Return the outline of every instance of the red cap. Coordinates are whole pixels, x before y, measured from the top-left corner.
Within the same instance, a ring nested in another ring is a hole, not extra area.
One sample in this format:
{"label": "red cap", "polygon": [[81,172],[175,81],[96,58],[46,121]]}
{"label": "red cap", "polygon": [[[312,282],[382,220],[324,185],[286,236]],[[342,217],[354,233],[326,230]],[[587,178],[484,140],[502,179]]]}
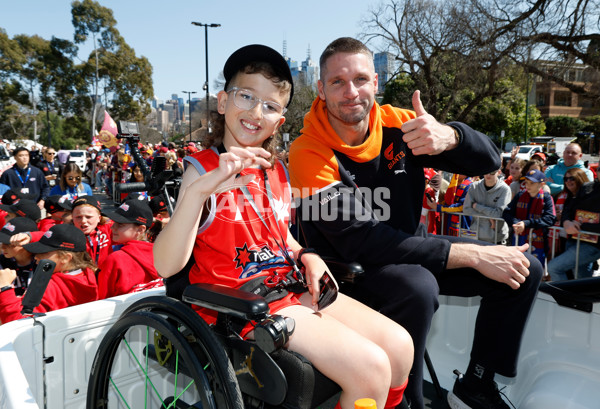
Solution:
{"label": "red cap", "polygon": [[532,158],[536,156],[538,156],[544,161],[548,160],[547,159],[546,155],[542,152],[536,152],[533,156],[532,154]]}

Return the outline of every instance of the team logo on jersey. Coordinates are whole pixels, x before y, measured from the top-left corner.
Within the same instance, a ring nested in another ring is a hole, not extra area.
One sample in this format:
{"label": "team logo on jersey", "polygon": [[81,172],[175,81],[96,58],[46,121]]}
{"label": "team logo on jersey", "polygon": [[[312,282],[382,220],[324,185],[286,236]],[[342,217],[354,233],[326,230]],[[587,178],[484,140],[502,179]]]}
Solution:
{"label": "team logo on jersey", "polygon": [[389,143],[391,144],[385,149],[384,153],[384,157],[389,160],[392,160],[394,156],[393,151],[393,143]]}
{"label": "team logo on jersey", "polygon": [[[404,150],[401,150],[397,153],[394,152],[394,145],[395,144],[391,143],[384,151],[384,157],[389,161],[387,165],[390,170],[399,162],[406,157]],[[401,171],[404,171],[404,164],[402,160],[400,167],[401,167]],[[396,175],[400,172],[395,172]]]}
{"label": "team logo on jersey", "polygon": [[239,278],[246,278],[256,274],[264,270],[274,268],[286,266],[285,258],[272,251],[269,247],[265,245],[261,247],[255,246],[248,247],[245,242],[242,248],[236,247],[236,256],[234,260],[236,263],[236,268],[242,268],[243,270]]}

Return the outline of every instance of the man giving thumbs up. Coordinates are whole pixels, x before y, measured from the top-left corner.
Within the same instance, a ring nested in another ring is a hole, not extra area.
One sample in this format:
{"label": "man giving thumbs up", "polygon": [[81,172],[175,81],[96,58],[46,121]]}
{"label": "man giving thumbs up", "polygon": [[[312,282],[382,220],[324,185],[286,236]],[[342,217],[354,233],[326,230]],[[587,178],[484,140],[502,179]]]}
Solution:
{"label": "man giving thumbs up", "polygon": [[423,167],[429,167],[472,176],[485,174],[500,168],[500,155],[488,137],[457,121],[443,125],[425,111],[418,90],[413,95],[413,111],[375,103],[378,79],[374,69],[372,53],[363,43],[352,38],[341,38],[332,42],[320,56],[319,94],[305,118],[302,133],[291,146],[289,159],[291,182],[300,205],[297,210],[306,241],[321,254],[347,261],[358,261],[365,268],[366,278],[355,285],[366,301],[406,328],[413,338],[415,357],[405,396],[410,400],[413,409],[423,407],[422,382],[425,343],[433,314],[438,307],[438,294],[464,296],[482,295],[469,363],[465,376],[458,379],[449,395],[451,408],[509,408],[498,393],[494,378],[496,373],[509,377],[515,377],[519,347],[529,311],[535,298],[543,269],[536,259],[525,253],[527,246],[516,247],[496,246],[456,237],[428,236],[419,221],[425,185]]}

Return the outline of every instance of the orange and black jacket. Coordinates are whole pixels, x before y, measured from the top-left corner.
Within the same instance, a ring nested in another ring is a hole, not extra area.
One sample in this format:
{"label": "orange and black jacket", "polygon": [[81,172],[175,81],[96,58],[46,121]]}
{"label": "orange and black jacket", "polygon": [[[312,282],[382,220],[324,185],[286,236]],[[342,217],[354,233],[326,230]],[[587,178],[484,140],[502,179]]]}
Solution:
{"label": "orange and black jacket", "polygon": [[436,155],[414,156],[402,139],[401,125],[416,116],[413,111],[375,104],[370,113],[369,134],[360,146],[347,146],[328,123],[325,103],[317,98],[305,118],[302,133],[291,145],[289,160],[291,184],[295,195],[303,242],[318,250],[320,254],[335,257],[345,261],[357,261],[365,265],[408,264],[419,264],[437,274],[445,269],[450,247],[449,241],[432,236],[427,237],[419,221],[425,185],[423,167],[429,167],[467,175],[481,175],[500,168],[500,157],[495,147],[488,137],[461,123],[449,123],[459,134],[460,143],[455,149]]}

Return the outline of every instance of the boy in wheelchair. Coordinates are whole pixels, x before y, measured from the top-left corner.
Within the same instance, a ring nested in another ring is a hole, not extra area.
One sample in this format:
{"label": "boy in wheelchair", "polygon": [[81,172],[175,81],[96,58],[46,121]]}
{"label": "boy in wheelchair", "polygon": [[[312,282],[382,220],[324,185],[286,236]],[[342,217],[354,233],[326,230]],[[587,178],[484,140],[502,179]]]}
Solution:
{"label": "boy in wheelchair", "polygon": [[[287,173],[283,163],[275,159],[276,133],[285,120],[284,115],[293,95],[292,77],[288,65],[280,54],[266,46],[251,45],[240,49],[230,56],[224,67],[225,87],[217,96],[220,117],[210,140],[206,144],[209,148],[186,158],[189,165],[184,175],[176,208],[169,223],[156,239],[154,250],[155,265],[161,277],[169,277],[181,270],[192,254],[196,261],[189,273],[190,283],[210,283],[259,292],[268,300],[270,310],[295,323],[295,327],[285,347],[304,356],[320,371],[343,389],[337,408],[353,408],[354,400],[367,397],[375,399],[379,408],[394,408],[401,402],[413,356],[412,340],[406,331],[391,320],[342,294],[332,297],[328,306],[319,302],[323,284],[335,295],[336,287],[323,260],[310,249],[303,249],[290,234],[288,227],[291,198]],[[241,336],[252,339],[255,335],[254,326],[246,325],[240,332]],[[215,316],[203,309],[198,310],[208,323],[215,321]]]}

